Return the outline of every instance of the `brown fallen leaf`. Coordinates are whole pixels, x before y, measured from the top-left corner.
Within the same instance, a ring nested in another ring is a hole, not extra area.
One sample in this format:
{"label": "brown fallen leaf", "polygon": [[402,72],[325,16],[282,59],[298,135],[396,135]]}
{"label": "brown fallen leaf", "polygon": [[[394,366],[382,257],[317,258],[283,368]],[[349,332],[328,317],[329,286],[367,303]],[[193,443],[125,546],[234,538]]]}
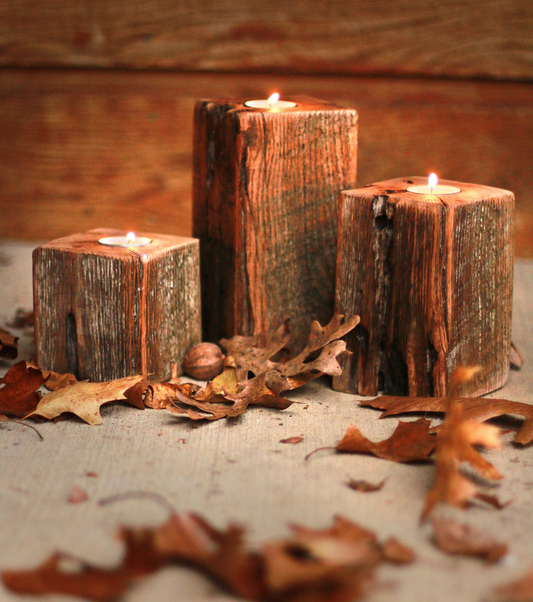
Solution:
{"label": "brown fallen leaf", "polygon": [[61,594],[80,597],[98,602],[113,602],[119,599],[130,586],[134,579],[128,571],[123,570],[111,571],[94,567],[84,563],[78,563],[74,572],[65,571],[61,568],[71,559],[68,555],[54,554],[36,569],[25,571],[3,571],[1,576],[4,586],[15,593],[23,595],[36,595]]}
{"label": "brown fallen leaf", "polygon": [[[487,398],[456,398],[455,402],[463,407],[463,413],[464,419],[470,419],[483,422],[504,415],[519,415],[525,418],[524,423],[515,436],[515,442],[524,445],[533,442],[533,406],[525,403],[503,399]],[[412,413],[442,413],[446,411],[448,398],[437,398],[382,396],[369,401],[361,402],[361,406],[367,406],[384,411],[379,418],[401,414]]]}
{"label": "brown fallen leaf", "polygon": [[88,500],[89,496],[86,491],[78,486],[74,485],[71,490],[68,497],[68,502],[74,504],[82,503]]}
{"label": "brown fallen leaf", "polygon": [[38,389],[47,381],[41,371],[30,366],[24,361],[17,363],[9,369],[5,376],[0,378],[0,385],[4,385],[0,390],[0,414],[18,417],[22,417],[35,410],[42,396]]}
{"label": "brown fallen leaf", "polygon": [[515,344],[512,341],[511,343],[510,360],[511,368],[515,370],[521,370],[524,362],[524,359],[521,353]]}
{"label": "brown fallen leaf", "polygon": [[35,315],[33,311],[26,311],[19,308],[16,312],[15,316],[8,325],[12,327],[21,329],[30,326],[34,326],[35,320]]}
{"label": "brown fallen leaf", "polygon": [[280,443],[289,444],[297,444],[303,441],[305,437],[299,436],[295,436],[280,440]]}
{"label": "brown fallen leaf", "polygon": [[416,560],[416,555],[411,549],[400,542],[395,537],[389,537],[381,546],[381,551],[385,560],[393,564],[403,565],[404,564],[410,564]]}
{"label": "brown fallen leaf", "polygon": [[500,602],[533,602],[533,567],[531,567],[527,573],[518,579],[508,584],[499,587],[494,590],[494,598]]}
{"label": "brown fallen leaf", "polygon": [[100,413],[100,408],[103,404],[115,401],[127,401],[123,393],[136,383],[141,381],[144,377],[138,375],[101,383],[92,383],[85,381],[70,385],[58,391],[50,393],[43,397],[35,410],[25,417],[40,416],[48,419],[52,419],[66,412],[73,413],[89,424],[94,425],[102,424],[102,419]]}
{"label": "brown fallen leaf", "polygon": [[143,379],[125,390],[123,394],[127,403],[132,406],[142,410],[146,409],[144,401],[145,393],[148,387],[148,383]]}
{"label": "brown fallen leaf", "polygon": [[69,385],[74,384],[78,382],[76,377],[72,374],[68,373],[62,374],[40,368],[33,363],[28,363],[28,366],[41,371],[45,380],[45,386],[48,390],[52,391],[56,391],[61,389]]}
{"label": "brown fallen leaf", "polygon": [[66,387],[67,386],[72,385],[78,382],[75,376],[69,373],[63,374],[59,374],[54,372],[50,372],[50,378],[45,382],[45,387],[51,391],[57,391]]}
{"label": "brown fallen leaf", "polygon": [[433,532],[433,540],[436,546],[446,553],[453,555],[459,555],[474,556],[482,559],[489,563],[493,563],[497,561],[508,553],[508,546],[497,541],[483,531],[476,529],[465,524],[461,524],[449,519],[441,517],[433,517],[431,521]]}
{"label": "brown fallen leaf", "polygon": [[[379,543],[374,533],[342,517],[336,516],[332,527],[327,529],[311,529],[295,525],[291,526],[294,535],[289,539],[270,543],[263,547],[262,553],[265,564],[265,577],[268,588],[274,599],[301,601],[314,600],[322,602],[337,601],[348,602],[362,595],[370,584],[375,568],[383,561],[397,563],[400,553],[404,558],[410,552],[410,562],[414,560],[414,553],[398,542],[398,549],[389,556],[384,549],[384,545]],[[403,552],[398,552],[400,546]]]}
{"label": "brown fallen leaf", "polygon": [[144,403],[146,406],[152,409],[165,409],[168,405],[173,404],[176,400],[176,389],[183,387],[183,385],[177,384],[172,384],[168,382],[160,382],[148,386],[145,392]]}
{"label": "brown fallen leaf", "polygon": [[351,479],[347,482],[347,486],[353,490],[361,492],[374,492],[378,491],[382,489],[385,483],[386,479],[384,479],[378,483],[371,483],[365,480],[357,480]]}
{"label": "brown fallen leaf", "polygon": [[0,358],[4,358],[12,360],[16,358],[18,354],[18,337],[16,337],[4,329],[0,327]]}
{"label": "brown fallen leaf", "polygon": [[58,553],[36,569],[28,571],[3,571],[2,578],[4,585],[12,591],[22,594],[41,594],[60,593],[81,596],[97,602],[109,602],[120,599],[137,580],[173,562],[195,567],[222,585],[231,593],[246,599],[283,602],[350,602],[362,593],[370,582],[375,568],[382,562],[404,563],[414,561],[414,553],[394,539],[380,544],[373,533],[341,517],[336,517],[333,527],[321,530],[292,526],[293,536],[287,539],[267,543],[259,551],[250,551],[244,543],[244,530],[237,526],[230,526],[224,531],[218,530],[196,514],[171,514],[166,523],[154,529],[121,529],[121,537],[127,549],[121,566],[110,570],[96,568],[82,562],[75,574],[62,569],[61,561],[69,558]]}
{"label": "brown fallen leaf", "polygon": [[322,327],[317,321],[312,323],[308,342],[304,350],[293,359],[276,362],[272,359],[285,349],[290,338],[290,333],[287,322],[280,327],[266,346],[257,348],[259,337],[246,337],[238,336],[220,341],[227,352],[224,371],[205,387],[189,394],[182,389],[176,389],[177,405],[167,408],[171,413],[195,420],[213,420],[236,417],[245,412],[250,405],[258,405],[280,409],[286,409],[292,402],[280,397],[283,392],[294,389],[324,374],[335,375],[341,374],[342,370],[337,357],[346,351],[346,342],[338,340],[357,325],[360,317],[354,316],[341,325],[343,316],[336,314],[327,326]]}
{"label": "brown fallen leaf", "polygon": [[368,453],[387,460],[398,462],[407,462],[427,460],[434,449],[436,444],[436,437],[428,432],[432,421],[422,418],[413,422],[399,422],[392,436],[384,441],[373,442],[363,436],[356,425],[350,424],[345,434],[336,446],[336,450],[340,452]]}
{"label": "brown fallen leaf", "polygon": [[[432,509],[437,503],[442,502],[464,508],[470,503],[473,498],[479,497],[490,503],[490,497],[478,492],[478,488],[474,483],[461,473],[460,466],[462,462],[466,462],[482,476],[487,479],[501,479],[502,477],[492,464],[483,458],[473,446],[482,446],[486,448],[501,448],[500,429],[491,425],[487,425],[464,417],[464,407],[450,396],[444,422],[437,433],[437,441],[435,459],[435,478],[433,486],[427,495],[420,519],[424,520]],[[456,372],[451,378],[459,379]],[[464,378],[469,378],[467,373]]]}

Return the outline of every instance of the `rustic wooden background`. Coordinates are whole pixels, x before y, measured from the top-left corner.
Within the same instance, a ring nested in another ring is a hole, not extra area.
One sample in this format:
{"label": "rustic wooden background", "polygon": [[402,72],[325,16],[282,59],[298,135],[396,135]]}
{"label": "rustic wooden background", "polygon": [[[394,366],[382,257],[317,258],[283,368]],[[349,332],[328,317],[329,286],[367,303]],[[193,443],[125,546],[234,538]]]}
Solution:
{"label": "rustic wooden background", "polygon": [[285,96],[309,95],[358,109],[360,116],[359,184],[433,171],[445,178],[507,188],[517,194],[516,254],[533,257],[533,80],[533,2],[529,0],[397,0],[330,0],[322,3],[309,0],[145,0],[0,0],[0,237],[16,239],[49,239],[96,227],[114,227],[186,235],[191,233],[192,108],[196,98],[237,97],[264,97],[277,89]]}

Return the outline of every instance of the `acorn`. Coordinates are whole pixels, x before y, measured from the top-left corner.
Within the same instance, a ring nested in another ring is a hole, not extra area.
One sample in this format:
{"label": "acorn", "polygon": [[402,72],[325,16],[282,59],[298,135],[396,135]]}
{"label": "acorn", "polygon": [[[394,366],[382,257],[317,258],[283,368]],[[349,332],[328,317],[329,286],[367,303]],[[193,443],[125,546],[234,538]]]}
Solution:
{"label": "acorn", "polygon": [[217,345],[212,343],[200,343],[190,349],[183,361],[183,369],[185,373],[193,378],[200,380],[211,380],[222,372],[225,356]]}

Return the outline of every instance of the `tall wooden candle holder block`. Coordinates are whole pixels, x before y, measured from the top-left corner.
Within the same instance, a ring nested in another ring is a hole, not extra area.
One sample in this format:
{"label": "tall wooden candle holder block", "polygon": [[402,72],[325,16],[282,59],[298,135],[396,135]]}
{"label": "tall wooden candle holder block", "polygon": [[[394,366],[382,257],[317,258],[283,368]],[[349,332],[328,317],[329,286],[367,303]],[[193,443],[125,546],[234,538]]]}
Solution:
{"label": "tall wooden candle holder block", "polygon": [[293,99],[295,107],[269,110],[250,108],[240,101],[198,101],[195,108],[193,217],[193,235],[200,239],[203,324],[203,335],[206,340],[216,341],[224,337],[270,333],[290,316],[295,347],[303,347],[308,337],[310,322],[315,319],[327,324],[333,313],[339,193],[343,189],[354,186],[356,180],[357,112],[312,99]]}
{"label": "tall wooden candle holder block", "polygon": [[348,348],[354,354],[344,357],[344,374],[334,378],[333,385],[336,390],[364,395],[376,395],[381,388],[387,394],[419,396],[446,396],[450,373],[456,365],[477,365],[483,369],[473,380],[460,386],[459,394],[477,396],[493,391],[503,385],[508,375],[510,347],[513,275],[513,223],[514,197],[511,192],[479,185],[454,182],[441,182],[461,190],[451,194],[419,194],[407,191],[408,187],[425,185],[427,179],[412,177],[377,183],[358,190],[344,191],[341,197],[336,293],[336,310],[348,316],[358,314],[362,320],[348,340]]}
{"label": "tall wooden candle holder block", "polygon": [[99,382],[137,374],[150,374],[153,380],[163,380],[181,372],[182,361],[187,351],[201,340],[201,322],[199,280],[199,242],[194,239],[157,234],[140,234],[151,239],[151,243],[135,247],[108,246],[98,243],[99,239],[125,234],[116,230],[98,229],[81,234],[77,234],[49,242],[35,249],[33,256],[34,301],[37,357],[40,366],[53,371],[74,373],[78,378]]}

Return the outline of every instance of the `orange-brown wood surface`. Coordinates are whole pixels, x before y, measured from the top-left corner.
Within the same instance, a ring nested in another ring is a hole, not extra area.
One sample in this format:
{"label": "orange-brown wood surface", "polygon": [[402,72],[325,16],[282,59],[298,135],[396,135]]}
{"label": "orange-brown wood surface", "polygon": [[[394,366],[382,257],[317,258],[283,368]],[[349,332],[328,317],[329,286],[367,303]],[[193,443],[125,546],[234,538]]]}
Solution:
{"label": "orange-brown wood surface", "polygon": [[262,98],[277,89],[284,95],[309,95],[357,109],[359,116],[358,186],[408,173],[424,174],[434,170],[442,177],[500,187],[516,193],[516,251],[518,256],[533,256],[533,192],[530,174],[533,151],[533,85],[521,83],[451,82],[437,80],[263,75],[150,73],[107,71],[60,71],[0,69],[0,208],[3,238],[46,240],[102,226],[185,235],[191,235],[192,143],[193,106],[196,99],[221,97]]}
{"label": "orange-brown wood surface", "polygon": [[421,0],[365,0],[314,2],[307,0],[200,0],[148,0],[144,2],[125,0],[1,0],[0,5],[0,64],[14,66],[150,67],[218,71],[286,71],[294,73],[355,74],[368,73],[526,79],[533,79],[533,3],[529,0],[446,0],[436,2]]}
{"label": "orange-brown wood surface", "polygon": [[138,234],[151,238],[151,243],[144,246],[123,248],[99,244],[98,239],[111,236],[124,236],[127,232],[111,229],[97,229],[45,243],[33,252],[35,328],[37,359],[41,367],[61,373],[70,372],[81,380],[104,381],[140,374],[159,381],[182,373],[182,361],[188,350],[201,340],[201,317],[199,291],[199,246],[197,240],[160,234]]}
{"label": "orange-brown wood surface", "polygon": [[195,109],[193,224],[193,233],[200,241],[202,285],[203,339],[213,341],[238,335],[270,335],[289,318],[293,348],[301,351],[307,342],[312,319],[326,325],[333,315],[337,240],[338,202],[341,191],[355,186],[357,157],[357,112],[309,98],[289,97],[296,105],[292,108],[274,111],[247,108],[243,102],[224,100],[198,102]]}
{"label": "orange-brown wood surface", "polygon": [[490,392],[504,385],[509,371],[513,277],[513,220],[514,198],[509,191],[466,183],[442,182],[460,189],[454,194],[418,194],[407,187],[428,183],[425,178],[409,177],[385,181],[366,188],[343,192],[340,208],[336,292],[336,311],[348,316],[360,315],[360,323],[348,337],[348,347],[354,354],[345,357],[343,375],[334,378],[334,389],[365,395],[376,395],[381,388],[386,394],[420,396],[446,396],[450,375],[456,365],[480,366],[483,370],[470,381],[461,385],[461,394],[476,396]]}

